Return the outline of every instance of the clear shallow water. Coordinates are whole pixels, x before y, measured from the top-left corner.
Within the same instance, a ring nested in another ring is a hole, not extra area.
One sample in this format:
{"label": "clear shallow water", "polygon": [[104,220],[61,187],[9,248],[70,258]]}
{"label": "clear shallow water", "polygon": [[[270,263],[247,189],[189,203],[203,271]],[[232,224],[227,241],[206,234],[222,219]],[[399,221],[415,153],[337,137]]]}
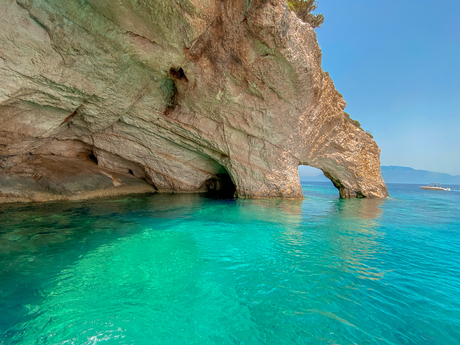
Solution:
{"label": "clear shallow water", "polygon": [[165,195],[72,203],[0,206],[0,344],[202,344],[459,344],[460,335],[460,191],[442,192],[423,191],[414,185],[388,185],[392,197],[384,200],[366,199],[339,200],[337,191],[327,183],[316,182],[303,184],[306,197],[304,201],[260,200],[213,200],[194,195]]}

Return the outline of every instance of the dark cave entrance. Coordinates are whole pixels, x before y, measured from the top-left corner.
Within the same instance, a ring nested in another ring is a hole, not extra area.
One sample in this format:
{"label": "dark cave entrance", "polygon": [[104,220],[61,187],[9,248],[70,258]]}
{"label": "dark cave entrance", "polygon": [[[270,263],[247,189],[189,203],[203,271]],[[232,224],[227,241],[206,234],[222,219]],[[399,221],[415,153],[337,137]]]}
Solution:
{"label": "dark cave entrance", "polygon": [[220,199],[232,199],[236,197],[236,187],[228,173],[218,173],[213,177],[207,180],[204,184],[206,191],[206,197]]}

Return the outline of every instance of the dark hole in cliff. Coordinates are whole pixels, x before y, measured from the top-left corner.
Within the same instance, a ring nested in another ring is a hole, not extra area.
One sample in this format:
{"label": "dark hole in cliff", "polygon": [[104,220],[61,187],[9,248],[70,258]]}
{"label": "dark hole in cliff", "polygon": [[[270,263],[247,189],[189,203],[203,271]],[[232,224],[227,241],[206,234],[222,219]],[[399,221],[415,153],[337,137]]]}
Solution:
{"label": "dark hole in cliff", "polygon": [[232,60],[238,64],[242,64],[242,61],[239,56],[232,54],[231,56]]}
{"label": "dark hole in cliff", "polygon": [[175,68],[171,67],[169,72],[172,77],[174,78],[188,82],[188,80],[185,74],[183,69],[181,67],[179,68]]}
{"label": "dark hole in cliff", "polygon": [[364,198],[365,197],[363,193],[360,191],[356,191],[356,197],[359,198]]}
{"label": "dark hole in cliff", "polygon": [[86,152],[82,152],[78,153],[76,157],[79,158],[81,158],[92,161],[93,162],[96,164],[98,163],[97,157],[94,155],[93,151],[84,151]]}
{"label": "dark hole in cliff", "polygon": [[76,155],[77,158],[81,158],[89,160],[95,163],[96,165],[98,162],[97,158],[94,154],[93,151],[84,151],[86,152],[81,152]]}
{"label": "dark hole in cliff", "polygon": [[210,179],[205,182],[205,186],[207,191],[206,194],[207,197],[221,199],[231,199],[235,197],[236,187],[233,182],[229,174],[225,173],[219,173],[214,177]]}
{"label": "dark hole in cliff", "polygon": [[97,164],[98,162],[97,158],[92,151],[90,154],[89,152],[88,158],[92,161]]}

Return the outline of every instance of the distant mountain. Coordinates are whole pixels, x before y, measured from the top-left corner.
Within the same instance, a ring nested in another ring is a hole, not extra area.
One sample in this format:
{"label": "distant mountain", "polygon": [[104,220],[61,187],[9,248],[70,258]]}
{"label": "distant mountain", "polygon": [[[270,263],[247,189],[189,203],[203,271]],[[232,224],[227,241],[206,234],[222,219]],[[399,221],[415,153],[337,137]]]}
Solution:
{"label": "distant mountain", "polygon": [[434,172],[423,170],[417,170],[409,167],[393,166],[382,166],[381,168],[383,179],[388,183],[407,183],[428,184],[434,182],[434,183],[455,184],[460,184],[460,175],[453,176],[449,174],[443,173]]}
{"label": "distant mountain", "polygon": [[305,176],[299,175],[300,179],[300,181],[316,181],[321,182],[331,181],[327,178],[321,173],[322,174],[320,174],[316,176]]}
{"label": "distant mountain", "polygon": [[322,170],[316,169],[308,166],[304,166],[300,165],[298,169],[299,177],[301,181],[331,181],[325,177],[321,171]]}
{"label": "distant mountain", "polygon": [[[434,182],[435,183],[450,184],[456,184],[460,185],[460,175],[453,176],[449,174],[434,172],[423,170],[417,170],[409,167],[393,166],[382,166],[381,170],[383,178],[386,183],[404,183],[427,184]],[[315,176],[307,176],[299,169],[299,176],[301,181],[329,181],[321,172]]]}
{"label": "distant mountain", "polygon": [[300,179],[300,181],[305,181],[320,182],[324,182],[331,181],[327,178],[321,173],[320,175],[314,176],[305,176],[299,175]]}

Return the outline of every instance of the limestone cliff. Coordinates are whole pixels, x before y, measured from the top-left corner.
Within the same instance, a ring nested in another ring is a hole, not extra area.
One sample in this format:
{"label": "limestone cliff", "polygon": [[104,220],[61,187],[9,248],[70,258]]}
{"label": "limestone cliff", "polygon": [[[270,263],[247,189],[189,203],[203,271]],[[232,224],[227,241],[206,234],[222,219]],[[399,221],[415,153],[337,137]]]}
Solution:
{"label": "limestone cliff", "polygon": [[[120,191],[197,192],[209,190],[225,190],[233,194],[233,184],[239,197],[303,197],[297,171],[299,163],[320,169],[332,180],[342,196],[386,197],[388,193],[380,173],[379,148],[370,136],[344,114],[345,103],[329,76],[321,68],[321,53],[314,30],[296,17],[283,0],[1,0],[0,11],[4,13],[0,30],[0,196],[0,200],[43,200],[88,197],[93,190],[104,189],[109,196]],[[81,181],[71,186],[69,181]]]}

